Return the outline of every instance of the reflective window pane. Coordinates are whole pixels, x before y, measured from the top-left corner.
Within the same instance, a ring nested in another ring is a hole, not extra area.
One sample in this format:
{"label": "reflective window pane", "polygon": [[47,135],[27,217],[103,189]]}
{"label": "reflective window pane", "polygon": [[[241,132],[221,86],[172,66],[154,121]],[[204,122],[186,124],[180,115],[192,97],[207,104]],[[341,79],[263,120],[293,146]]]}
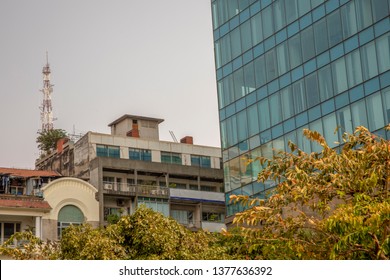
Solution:
{"label": "reflective window pane", "polygon": [[270,121],[269,110],[268,99],[264,99],[258,103],[259,122],[260,131],[262,131],[268,129],[270,126]]}
{"label": "reflective window pane", "polygon": [[263,35],[261,17],[261,13],[257,13],[254,17],[251,18],[251,25],[252,37],[253,45],[257,45],[259,43],[263,40]]}
{"label": "reflective window pane", "polygon": [[218,18],[218,9],[217,4],[218,2],[216,1],[212,3],[212,14],[213,24],[213,28],[215,29],[219,27]]}
{"label": "reflective window pane", "polygon": [[313,28],[311,27],[309,27],[302,31],[301,39],[302,43],[302,50],[303,60],[304,62],[314,57],[315,55],[315,47],[314,43]]}
{"label": "reflective window pane", "polygon": [[272,35],[273,33],[273,25],[272,8],[272,4],[262,11],[263,32],[264,38],[266,38]]}
{"label": "reflective window pane", "polygon": [[376,51],[374,42],[370,43],[371,44],[366,45],[361,48],[361,56],[362,64],[363,76],[364,80],[367,80],[377,75],[378,73],[378,68],[377,64]]}
{"label": "reflective window pane", "polygon": [[221,60],[222,66],[231,60],[231,54],[230,39],[230,35],[227,35],[222,38],[221,37],[220,44],[221,56]]}
{"label": "reflective window pane", "polygon": [[297,114],[303,111],[307,108],[306,106],[306,102],[304,84],[302,80],[293,84],[293,94],[295,113]]}
{"label": "reflective window pane", "polygon": [[293,96],[292,91],[290,86],[285,88],[280,91],[281,96],[282,108],[282,112],[283,120],[285,120],[293,116],[294,112]]}
{"label": "reflective window pane", "polygon": [[388,34],[387,34],[383,36],[376,40],[376,46],[378,61],[379,73],[381,73],[385,72],[390,69],[390,35]]}
{"label": "reflective window pane", "polygon": [[330,65],[326,66],[327,67],[322,68],[318,71],[319,85],[321,101],[327,100],[329,98],[333,96],[332,78]]}
{"label": "reflective window pane", "polygon": [[356,12],[357,17],[358,31],[359,31],[367,27],[372,24],[372,16],[371,5],[370,1],[366,0],[355,0]]}
{"label": "reflective window pane", "polygon": [[276,0],[273,5],[274,6],[273,11],[274,15],[275,31],[277,31],[279,30],[286,25],[285,16],[284,1],[282,0]]}
{"label": "reflective window pane", "polygon": [[272,126],[280,122],[281,122],[282,118],[281,117],[281,109],[280,98],[279,93],[277,93],[270,96],[269,101],[269,105],[271,109],[270,111],[271,117],[271,124]]}
{"label": "reflective window pane", "polygon": [[328,31],[329,41],[329,45],[330,47],[334,46],[340,42],[342,41],[342,33],[343,35],[341,28],[342,28],[340,16],[340,11],[338,10],[331,14],[327,17]]}
{"label": "reflective window pane", "polygon": [[236,100],[244,96],[245,94],[245,89],[243,73],[243,69],[242,68],[237,71],[233,73],[234,87],[235,100]]}
{"label": "reflective window pane", "polygon": [[302,63],[301,47],[300,36],[298,33],[297,35],[293,37],[288,40],[289,50],[290,62],[291,70]]}
{"label": "reflective window pane", "polygon": [[353,123],[353,127],[356,128],[358,126],[363,126],[367,128],[368,128],[367,116],[365,104],[365,100],[361,100],[361,101],[354,103],[351,105],[352,119]]}
{"label": "reflective window pane", "polygon": [[306,0],[298,0],[298,4],[299,16],[301,16],[305,14],[310,11],[310,1]]}
{"label": "reflective window pane", "polygon": [[340,58],[331,64],[332,65],[333,83],[334,89],[334,93],[337,94],[347,90],[348,86],[347,81],[346,69],[345,64],[345,60],[344,58]]}
{"label": "reflective window pane", "polygon": [[386,88],[387,89],[382,90],[383,105],[385,116],[386,124],[389,124],[390,122],[390,87]]}
{"label": "reflective window pane", "polygon": [[254,62],[255,73],[256,87],[260,87],[266,83],[266,70],[265,65],[264,56],[260,56],[262,57],[257,58]]}
{"label": "reflective window pane", "polygon": [[367,111],[370,131],[374,131],[378,129],[380,129],[384,127],[384,119],[382,107],[382,101],[380,92],[368,97],[366,102],[367,106]]}
{"label": "reflective window pane", "polygon": [[229,18],[231,18],[235,16],[235,15],[239,13],[240,9],[239,11],[238,1],[236,0],[226,0],[228,8],[228,14]]}
{"label": "reflective window pane", "polygon": [[234,145],[237,144],[237,131],[236,116],[232,116],[231,118],[227,119],[226,125],[227,139],[227,146],[229,147]]}
{"label": "reflective window pane", "polygon": [[353,132],[353,128],[351,115],[351,111],[349,105],[341,110],[340,109],[337,113],[337,125],[339,129],[339,135],[341,138],[343,134],[346,133],[351,133]]}
{"label": "reflective window pane", "polygon": [[229,16],[228,14],[228,10],[227,1],[223,0],[216,0],[218,1],[217,4],[218,12],[219,16],[218,21],[219,21],[219,25],[221,25],[225,22],[226,22]]}
{"label": "reflective window pane", "polygon": [[251,30],[250,21],[247,21],[240,26],[241,33],[242,51],[244,52],[248,50],[252,47]]}
{"label": "reflective window pane", "polygon": [[255,80],[254,70],[253,63],[248,63],[244,68],[245,87],[245,94],[246,94],[250,93],[256,89]]}
{"label": "reflective window pane", "polygon": [[339,141],[338,136],[336,129],[337,128],[336,117],[335,113],[333,113],[329,115],[324,117],[323,120],[324,132],[324,136],[327,142],[330,147],[335,147],[338,145],[335,143]]}
{"label": "reflective window pane", "polygon": [[259,131],[258,111],[257,105],[255,104],[247,109],[248,124],[248,128],[249,136],[250,137],[258,133]]}
{"label": "reflective window pane", "polygon": [[307,98],[307,102],[308,108],[314,106],[319,103],[320,99],[320,97],[317,80],[317,73],[313,73],[305,78],[306,92]]}
{"label": "reflective window pane", "polygon": [[231,58],[233,59],[238,56],[242,53],[241,46],[240,32],[240,28],[237,28],[230,32],[231,44]]}
{"label": "reflective window pane", "polygon": [[240,142],[248,138],[247,131],[248,133],[247,124],[247,120],[246,111],[244,110],[237,114],[237,125],[238,137],[238,141]]}
{"label": "reflective window pane", "polygon": [[327,34],[327,29],[326,22],[325,18],[324,18],[313,25],[314,30],[315,44],[316,50],[316,54],[317,54],[321,53],[327,49],[328,49],[328,37],[324,35]]}
{"label": "reflective window pane", "polygon": [[341,10],[341,15],[343,31],[344,38],[347,38],[351,36],[357,32],[357,25],[356,20],[355,5],[353,1],[352,1],[342,7]]}
{"label": "reflective window pane", "polygon": [[289,24],[298,18],[298,13],[297,0],[287,0],[289,1],[285,1],[285,7],[287,24]]}
{"label": "reflective window pane", "polygon": [[383,18],[389,15],[389,9],[388,4],[386,1],[380,0],[371,0],[372,4],[373,18],[374,22],[378,21]]}
{"label": "reflective window pane", "polygon": [[287,42],[283,42],[276,47],[277,59],[277,63],[279,74],[279,75],[283,75],[285,73],[289,70],[289,60],[288,53]]}
{"label": "reflective window pane", "polygon": [[362,82],[362,72],[361,67],[360,52],[361,51],[357,50],[347,55],[345,58],[347,73],[349,86],[350,88]]}
{"label": "reflective window pane", "polygon": [[277,63],[275,50],[272,50],[266,53],[266,64],[267,76],[267,80],[268,82],[276,78],[278,72],[277,71]]}

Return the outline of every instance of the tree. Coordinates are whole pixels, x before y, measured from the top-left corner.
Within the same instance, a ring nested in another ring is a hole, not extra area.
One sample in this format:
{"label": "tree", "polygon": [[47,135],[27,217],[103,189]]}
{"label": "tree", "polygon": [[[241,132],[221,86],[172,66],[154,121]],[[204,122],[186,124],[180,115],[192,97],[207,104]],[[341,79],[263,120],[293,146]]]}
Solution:
{"label": "tree", "polygon": [[[31,229],[29,229],[23,232],[18,232],[14,234],[5,242],[0,247],[0,255],[5,255],[17,260],[54,260],[59,258],[60,249],[57,242],[48,241],[44,242],[38,238],[34,235]],[[18,246],[14,247],[15,242],[17,242]]]}
{"label": "tree", "polygon": [[[191,232],[171,218],[166,217],[159,213],[145,207],[140,207],[133,215],[121,217],[117,223],[100,228],[93,228],[88,224],[77,226],[70,226],[63,231],[61,240],[57,242],[44,242],[33,235],[32,231],[15,234],[4,246],[0,246],[0,254],[7,255],[15,259],[54,259],[85,260],[152,259],[172,260],[193,259],[225,259],[230,257],[222,246],[217,245],[217,239],[213,234],[202,231],[196,232]],[[16,247],[10,247],[16,239],[20,245]]]}
{"label": "tree", "polygon": [[203,231],[193,232],[190,231],[173,219],[165,217],[162,214],[145,207],[140,207],[133,215],[122,217],[114,227],[117,227],[117,231],[121,239],[121,244],[125,249],[129,259],[154,259],[171,260],[224,259],[228,257],[223,248],[214,246],[216,239],[212,234]]}
{"label": "tree", "polygon": [[52,129],[54,130],[50,130],[38,132],[38,136],[36,140],[36,143],[38,143],[38,147],[41,151],[45,152],[49,152],[54,149],[56,148],[57,141],[62,138],[67,137],[67,134],[65,130],[59,129]]}
{"label": "tree", "polygon": [[276,186],[267,200],[253,199],[243,196],[230,196],[237,203],[242,203],[249,209],[236,215],[234,223],[242,227],[245,237],[251,245],[248,251],[257,253],[257,258],[272,259],[390,259],[390,142],[373,135],[365,127],[358,127],[353,134],[344,134],[341,148],[336,150],[329,147],[324,138],[317,132],[304,129],[304,134],[308,139],[317,143],[322,147],[321,151],[308,154],[299,149],[295,144],[289,142],[290,152],[279,152],[273,159],[257,158],[265,168],[258,174],[258,181],[275,180]]}
{"label": "tree", "polygon": [[106,228],[94,228],[89,224],[85,224],[78,226],[71,226],[64,231],[59,243],[60,249],[59,259],[78,260],[112,260],[127,259],[125,251],[123,247],[120,243],[121,238],[118,234],[114,227],[110,226]]}

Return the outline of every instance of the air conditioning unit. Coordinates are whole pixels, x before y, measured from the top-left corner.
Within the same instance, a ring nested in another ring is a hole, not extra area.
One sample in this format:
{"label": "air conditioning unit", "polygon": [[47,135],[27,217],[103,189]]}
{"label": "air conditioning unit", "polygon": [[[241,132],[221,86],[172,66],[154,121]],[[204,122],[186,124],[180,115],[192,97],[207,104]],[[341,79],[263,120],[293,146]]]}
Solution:
{"label": "air conditioning unit", "polygon": [[123,199],[117,199],[117,206],[121,207],[125,206],[125,203]]}
{"label": "air conditioning unit", "polygon": [[112,190],[113,189],[113,185],[111,184],[104,184],[104,189],[107,190]]}

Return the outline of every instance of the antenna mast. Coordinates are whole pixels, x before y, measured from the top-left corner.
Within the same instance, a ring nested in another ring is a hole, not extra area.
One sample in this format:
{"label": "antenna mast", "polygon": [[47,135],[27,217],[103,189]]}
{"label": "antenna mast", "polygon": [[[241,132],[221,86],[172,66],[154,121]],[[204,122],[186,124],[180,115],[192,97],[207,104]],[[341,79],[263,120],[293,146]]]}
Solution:
{"label": "antenna mast", "polygon": [[50,76],[51,72],[48,60],[48,52],[46,52],[46,64],[43,68],[42,72],[43,76],[43,89],[40,91],[43,93],[43,97],[42,106],[40,107],[41,111],[42,132],[51,130],[54,128],[53,121],[52,107],[51,100],[51,94],[53,91],[53,86],[50,82]]}

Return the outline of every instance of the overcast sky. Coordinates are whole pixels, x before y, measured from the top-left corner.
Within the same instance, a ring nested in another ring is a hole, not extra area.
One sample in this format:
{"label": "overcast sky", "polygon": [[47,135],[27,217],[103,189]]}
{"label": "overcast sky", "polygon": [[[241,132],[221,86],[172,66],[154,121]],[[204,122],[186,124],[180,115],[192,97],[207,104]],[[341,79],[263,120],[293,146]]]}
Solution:
{"label": "overcast sky", "polygon": [[90,131],[109,133],[108,124],[124,114],[139,115],[166,119],[160,126],[160,140],[173,141],[168,131],[172,130],[178,139],[188,135],[193,136],[195,145],[220,146],[211,18],[210,0],[81,0],[54,1],[50,0],[0,0],[0,167],[34,168],[34,163],[39,154],[35,140],[41,124],[39,107],[42,101],[42,68],[46,62],[46,51],[48,51],[54,89],[52,96],[53,113],[55,118],[54,127],[64,129],[69,132],[83,133]]}

